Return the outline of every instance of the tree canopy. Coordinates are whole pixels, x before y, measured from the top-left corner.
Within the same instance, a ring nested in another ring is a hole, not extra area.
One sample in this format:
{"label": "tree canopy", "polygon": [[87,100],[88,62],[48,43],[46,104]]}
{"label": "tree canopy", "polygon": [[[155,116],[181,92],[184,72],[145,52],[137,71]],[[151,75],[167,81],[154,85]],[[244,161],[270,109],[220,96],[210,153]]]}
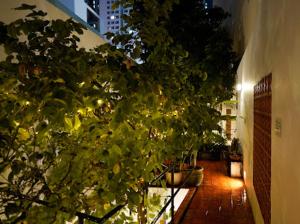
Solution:
{"label": "tree canopy", "polygon": [[[153,199],[147,199],[143,193],[144,187],[155,177],[155,172],[162,169],[161,163],[166,159],[174,159],[192,148],[197,149],[201,144],[218,139],[219,135],[212,131],[221,131],[218,123],[222,117],[215,107],[223,101],[231,98],[234,79],[234,64],[236,60],[228,35],[221,25],[227,14],[220,9],[205,10],[202,1],[152,0],[119,1],[132,9],[130,16],[123,15],[127,25],[121,34],[112,38],[114,45],[105,44],[92,50],[77,47],[84,27],[71,19],[65,20],[47,20],[43,12],[30,5],[23,4],[16,10],[28,10],[30,14],[9,24],[0,23],[1,38],[0,43],[5,49],[7,56],[0,64],[0,216],[3,223],[16,223],[24,219],[31,223],[61,223],[72,220],[78,211],[100,217],[118,205],[127,204],[133,215],[137,213],[139,204],[145,199],[148,205],[155,204]],[[133,221],[132,216],[122,212],[112,223],[129,223]]]}

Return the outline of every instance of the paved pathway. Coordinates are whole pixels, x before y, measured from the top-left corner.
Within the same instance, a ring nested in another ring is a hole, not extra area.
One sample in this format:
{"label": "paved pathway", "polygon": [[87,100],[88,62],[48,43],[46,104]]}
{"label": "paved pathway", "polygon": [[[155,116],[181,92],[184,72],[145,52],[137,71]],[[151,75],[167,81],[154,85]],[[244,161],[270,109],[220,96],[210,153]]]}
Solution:
{"label": "paved pathway", "polygon": [[222,161],[199,161],[200,165],[204,167],[204,179],[202,184],[195,195],[185,216],[182,223],[185,224],[254,224],[252,212],[247,196],[244,184],[242,180],[237,178],[231,178],[225,175],[226,171],[225,163]]}

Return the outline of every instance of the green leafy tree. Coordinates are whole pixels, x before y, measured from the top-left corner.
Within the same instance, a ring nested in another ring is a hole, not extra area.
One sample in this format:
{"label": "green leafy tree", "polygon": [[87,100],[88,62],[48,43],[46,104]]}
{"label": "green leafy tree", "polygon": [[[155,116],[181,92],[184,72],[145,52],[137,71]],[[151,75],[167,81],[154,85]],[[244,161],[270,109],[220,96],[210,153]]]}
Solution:
{"label": "green leafy tree", "polygon": [[[120,48],[106,44],[89,51],[77,46],[84,28],[72,20],[46,20],[44,12],[38,10],[33,6],[24,4],[16,10],[30,10],[28,15],[9,24],[0,24],[1,37],[0,42],[4,47],[7,55],[6,60],[0,63],[0,187],[1,219],[7,223],[16,223],[24,219],[31,223],[62,223],[67,220],[72,220],[80,212],[100,217],[118,205],[127,204],[133,215],[139,213],[139,222],[147,222],[141,213],[141,207],[159,200],[146,198],[144,190],[153,178],[155,171],[162,169],[161,164],[165,159],[174,159],[192,148],[198,148],[201,143],[214,138],[213,130],[219,130],[220,113],[214,107],[223,100],[228,99],[232,96],[233,70],[231,65],[235,59],[225,32],[221,26],[221,21],[225,16],[224,12],[212,13],[207,15],[202,6],[194,9],[202,12],[199,23],[205,23],[209,31],[204,43],[198,43],[197,38],[189,45],[189,37],[181,34],[185,32],[193,33],[199,26],[187,28],[189,9],[179,13],[180,2],[175,0],[156,1],[144,0],[140,1],[123,1],[132,7],[131,17],[126,16],[127,24],[123,31],[130,29],[134,31],[112,38]],[[112,219],[114,223],[134,222],[131,215],[123,213]],[[177,26],[182,32],[176,33],[177,16],[186,18]],[[213,43],[219,43],[216,49]],[[142,63],[134,63],[134,59]]]}
{"label": "green leafy tree", "polygon": [[[160,86],[161,93],[168,101],[163,110],[173,111],[185,109],[177,121],[181,124],[179,133],[186,133],[196,146],[205,141],[213,141],[219,137],[212,134],[212,130],[220,130],[218,123],[221,119],[220,113],[216,109],[219,104],[233,96],[233,85],[235,78],[235,71],[238,60],[231,48],[232,43],[228,33],[223,26],[223,22],[229,16],[220,8],[205,9],[203,1],[192,0],[186,1],[174,0],[146,1],[119,1],[119,3],[133,8],[130,16],[123,15],[127,25],[123,29],[126,34],[112,38],[115,44],[121,44],[131,57],[143,62],[139,67],[143,69],[143,73],[148,73],[147,78],[151,79]],[[181,142],[181,138],[176,138]]]}

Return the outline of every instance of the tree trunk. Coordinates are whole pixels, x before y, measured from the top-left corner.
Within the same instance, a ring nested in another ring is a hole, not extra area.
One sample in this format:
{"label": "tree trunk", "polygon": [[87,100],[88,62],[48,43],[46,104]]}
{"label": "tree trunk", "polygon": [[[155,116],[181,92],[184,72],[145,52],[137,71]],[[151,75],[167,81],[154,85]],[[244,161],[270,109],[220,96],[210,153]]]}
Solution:
{"label": "tree trunk", "polygon": [[141,224],[146,224],[147,222],[147,210],[145,204],[145,197],[147,197],[147,190],[143,190],[141,193],[142,197],[142,202],[139,204],[138,209],[138,223]]}

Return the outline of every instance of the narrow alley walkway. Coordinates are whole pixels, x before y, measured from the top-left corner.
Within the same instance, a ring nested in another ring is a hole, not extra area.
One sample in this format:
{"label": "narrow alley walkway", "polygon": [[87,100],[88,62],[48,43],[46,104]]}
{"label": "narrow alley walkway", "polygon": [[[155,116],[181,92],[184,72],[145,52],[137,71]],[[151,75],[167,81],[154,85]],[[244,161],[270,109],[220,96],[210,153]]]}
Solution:
{"label": "narrow alley walkway", "polygon": [[199,161],[200,165],[204,167],[204,179],[202,184],[199,188],[190,205],[182,223],[185,224],[254,224],[252,212],[247,196],[244,184],[241,179],[226,177],[226,167],[224,161]]}

